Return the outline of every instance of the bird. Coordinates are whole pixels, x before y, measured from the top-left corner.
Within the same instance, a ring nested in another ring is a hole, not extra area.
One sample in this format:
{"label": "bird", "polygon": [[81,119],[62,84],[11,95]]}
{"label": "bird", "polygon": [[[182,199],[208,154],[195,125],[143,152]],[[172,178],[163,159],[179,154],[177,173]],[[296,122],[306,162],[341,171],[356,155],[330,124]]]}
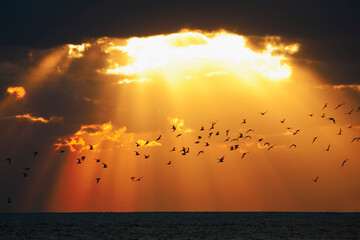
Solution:
{"label": "bird", "polygon": [[328,118],[328,120],[333,121],[334,125],[335,123],[335,119],[333,117],[329,117],[331,118]]}
{"label": "bird", "polygon": [[210,132],[208,138],[210,138],[212,136],[213,132]]}
{"label": "bird", "polygon": [[143,177],[138,178],[134,177],[129,178],[134,182],[140,181]]}
{"label": "bird", "polygon": [[196,138],[201,139],[202,139],[202,136],[199,136]]}
{"label": "bird", "polygon": [[78,160],[77,164],[81,164],[82,162],[83,161],[79,158],[76,159]]}
{"label": "bird", "polygon": [[229,141],[230,137],[228,137],[223,141],[225,142]]}
{"label": "bird", "polygon": [[325,103],[325,104],[322,109],[322,110],[326,108],[327,107],[327,103]]}
{"label": "bird", "polygon": [[144,158],[147,159],[151,156],[149,155],[144,155]]}
{"label": "bird", "polygon": [[144,145],[144,146],[148,144],[149,144],[149,140],[147,140]]}
{"label": "bird", "polygon": [[167,164],[166,162],[167,165],[171,165],[171,161],[170,160]]}
{"label": "bird", "polygon": [[155,140],[158,141],[161,139],[161,135]]}
{"label": "bird", "polygon": [[272,149],[275,145],[271,145],[267,150],[268,151]]}
{"label": "bird", "polygon": [[260,112],[261,115],[264,115],[268,112],[266,111],[264,112]]}
{"label": "bird", "polygon": [[339,135],[341,135],[342,131],[341,127],[338,134]]}
{"label": "bird", "polygon": [[205,146],[210,146],[208,142],[207,143],[206,141]]}
{"label": "bird", "polygon": [[173,147],[170,151],[170,152],[175,151],[175,147]]}
{"label": "bird", "polygon": [[95,158],[96,162],[100,162],[100,159],[96,159]]}
{"label": "bird", "polygon": [[268,145],[266,146],[270,146],[270,143],[269,142],[265,142],[264,145],[264,146]]}
{"label": "bird", "polygon": [[12,203],[12,200],[9,196],[7,202],[8,204]]}
{"label": "bird", "polygon": [[316,178],[312,180],[315,184],[316,183],[318,179],[318,175]]}
{"label": "bird", "polygon": [[175,125],[173,125],[172,128],[172,132],[176,131],[176,129],[177,129]]}
{"label": "bird", "polygon": [[296,148],[296,144],[291,144],[289,147],[289,148],[294,147]]}
{"label": "bird", "polygon": [[353,125],[352,124],[347,127],[350,129],[351,129]]}
{"label": "bird", "polygon": [[31,169],[30,168],[28,167],[23,170],[27,171]]}
{"label": "bird", "polygon": [[65,151],[66,150],[61,150],[60,153],[64,153]]}
{"label": "bird", "polygon": [[240,132],[238,138],[243,138],[243,134],[241,133]]}
{"label": "bird", "polygon": [[27,177],[28,176],[27,173],[22,172],[23,176],[23,177]]}
{"label": "bird", "polygon": [[97,177],[99,178],[96,178],[96,183],[100,183],[99,182],[101,178]]}
{"label": "bird", "polygon": [[255,132],[254,129],[250,129],[246,131],[245,134],[248,134],[246,133],[253,131],[251,132]]}
{"label": "bird", "polygon": [[342,163],[341,167],[343,167],[346,162],[348,159],[345,159]]}
{"label": "bird", "polygon": [[344,114],[346,114],[350,115],[353,111],[353,109],[352,109],[348,112]]}
{"label": "bird", "polygon": [[89,144],[89,150],[93,150],[93,146]]}
{"label": "bird", "polygon": [[218,136],[220,133],[218,130],[215,135]]}
{"label": "bird", "polygon": [[297,129],[294,133],[293,131],[293,135],[296,135],[300,130],[301,129]]}
{"label": "bird", "polygon": [[283,123],[285,122],[285,117],[284,119],[279,122]]}
{"label": "bird", "polygon": [[140,145],[140,143],[138,142],[134,142],[136,143],[136,147],[139,147]]}
{"label": "bird", "polygon": [[313,144],[318,137],[314,137],[312,142]]}
{"label": "bird", "polygon": [[326,150],[324,151],[329,151],[330,149],[330,144],[329,144]]}
{"label": "bird", "polygon": [[340,107],[346,103],[342,103],[338,105],[335,107],[335,111],[336,110]]}
{"label": "bird", "polygon": [[222,156],[222,157],[217,160],[219,160],[218,163],[222,163],[224,160],[224,156]]}
{"label": "bird", "polygon": [[199,144],[200,142],[201,141],[196,141],[195,144]]}
{"label": "bird", "polygon": [[197,156],[198,156],[203,153],[205,152],[201,150],[201,151],[198,152]]}
{"label": "bird", "polygon": [[258,141],[259,142],[263,141],[263,138],[259,138]]}
{"label": "bird", "polygon": [[226,132],[226,136],[228,136],[230,129],[227,129]]}
{"label": "bird", "polygon": [[83,162],[85,160],[85,156],[83,156],[81,158]]}
{"label": "bird", "polygon": [[216,122],[212,122],[211,125],[212,125],[210,129],[209,130],[215,129],[214,128],[215,124],[219,121],[214,121]]}
{"label": "bird", "polygon": [[177,135],[176,138],[181,136],[182,134],[181,133]]}
{"label": "bird", "polygon": [[140,155],[141,154],[137,151],[134,151],[136,156]]}
{"label": "bird", "polygon": [[12,163],[11,162],[11,158],[9,157],[7,158],[3,161],[8,161],[8,164]]}
{"label": "bird", "polygon": [[250,135],[246,135],[244,138],[244,139],[249,138],[251,139],[252,137]]}
{"label": "bird", "polygon": [[33,157],[36,157],[38,154],[38,152],[36,151],[34,152],[33,153]]}
{"label": "bird", "polygon": [[144,177],[139,177],[141,178],[138,178],[134,181],[139,181]]}
{"label": "bird", "polygon": [[313,115],[313,113],[309,114],[308,116],[312,117]]}
{"label": "bird", "polygon": [[325,118],[325,114],[324,112],[321,116],[321,118]]}
{"label": "bird", "polygon": [[355,137],[355,138],[352,139],[351,143],[352,143],[356,140],[357,140],[359,139]]}
{"label": "bird", "polygon": [[246,119],[243,119],[243,122],[240,124],[245,124],[246,123]]}
{"label": "bird", "polygon": [[107,168],[107,164],[103,163],[101,164],[103,164],[103,168]]}
{"label": "bird", "polygon": [[241,159],[243,159],[247,153],[248,153],[250,152],[245,152],[244,154],[243,152]]}
{"label": "bird", "polygon": [[359,112],[360,111],[360,107],[358,107],[357,112]]}
{"label": "bird", "polygon": [[204,131],[205,130],[203,126],[202,125],[200,131]]}

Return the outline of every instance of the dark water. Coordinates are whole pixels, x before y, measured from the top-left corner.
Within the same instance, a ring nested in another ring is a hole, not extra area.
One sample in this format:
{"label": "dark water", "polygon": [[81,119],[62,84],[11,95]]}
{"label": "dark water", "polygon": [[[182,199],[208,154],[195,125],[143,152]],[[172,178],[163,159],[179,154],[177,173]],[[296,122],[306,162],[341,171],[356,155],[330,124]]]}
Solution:
{"label": "dark water", "polygon": [[0,239],[360,239],[360,213],[255,213],[217,212],[165,213],[46,213],[24,214],[0,214]]}

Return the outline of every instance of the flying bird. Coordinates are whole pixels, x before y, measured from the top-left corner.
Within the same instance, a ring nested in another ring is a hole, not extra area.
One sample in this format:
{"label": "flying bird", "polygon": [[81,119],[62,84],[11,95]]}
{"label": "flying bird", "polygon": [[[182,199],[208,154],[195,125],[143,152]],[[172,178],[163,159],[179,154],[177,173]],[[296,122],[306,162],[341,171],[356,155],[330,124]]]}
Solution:
{"label": "flying bird", "polygon": [[222,157],[217,160],[219,160],[218,163],[222,163],[224,160],[224,156],[222,156]]}
{"label": "flying bird", "polygon": [[314,141],[319,137],[314,137],[314,138],[312,142],[312,143],[316,142]]}
{"label": "flying bird", "polygon": [[175,147],[173,147],[170,151],[170,152],[175,151]]}
{"label": "flying bird", "polygon": [[243,122],[240,124],[245,124],[246,123],[246,119],[243,119]]}
{"label": "flying bird", "polygon": [[321,118],[325,118],[325,114],[324,112],[321,116]]}
{"label": "flying bird", "polygon": [[227,129],[226,132],[226,136],[228,136],[230,129]]}
{"label": "flying bird", "polygon": [[144,146],[148,144],[149,144],[149,140],[147,140],[144,145]]}
{"label": "flying bird", "polygon": [[83,162],[85,160],[85,156],[83,156],[81,158]]}
{"label": "flying bird", "polygon": [[296,135],[300,130],[301,129],[297,129],[294,133],[293,131],[293,135]]}
{"label": "flying bird", "polygon": [[288,147],[290,148],[292,147],[296,148],[296,144],[292,144]]}
{"label": "flying bird", "polygon": [[101,164],[103,164],[103,168],[107,168],[107,164],[103,163]]}
{"label": "flying bird", "polygon": [[338,134],[339,135],[341,135],[342,131],[341,127]]}
{"label": "flying bird", "polygon": [[333,121],[334,125],[335,123],[335,119],[333,117],[329,117],[331,118],[328,118],[328,120]]}
{"label": "flying bird", "polygon": [[204,131],[204,127],[202,125],[200,131]]}
{"label": "flying bird", "polygon": [[263,138],[259,138],[258,141],[259,142],[263,141]]}
{"label": "flying bird", "polygon": [[96,178],[96,183],[100,183],[99,182],[101,178],[97,177],[99,178]]}
{"label": "flying bird", "polygon": [[35,157],[39,154],[38,153],[36,150],[33,154],[33,157]]}
{"label": "flying bird", "polygon": [[251,132],[255,132],[254,129],[250,129],[248,130],[247,130],[245,134],[248,134],[246,133],[253,131]]}
{"label": "flying bird", "polygon": [[139,147],[140,145],[140,143],[138,142],[134,142],[136,143],[136,147]]}
{"label": "flying bird", "polygon": [[22,172],[23,176],[23,177],[27,177],[28,176],[27,173]]}
{"label": "flying bird", "polygon": [[66,150],[61,150],[60,153],[64,153],[65,151]]}
{"label": "flying bird", "polygon": [[308,116],[312,117],[313,115],[313,113],[309,114]]}
{"label": "flying bird", "polygon": [[248,153],[250,152],[245,152],[244,154],[243,152],[241,159],[243,159],[247,153]]}
{"label": "flying bird", "polygon": [[246,135],[244,138],[244,139],[249,138],[251,139],[252,137],[250,135]]}
{"label": "flying bird", "polygon": [[93,146],[89,144],[89,150],[93,150]]}
{"label": "flying bird", "polygon": [[348,159],[345,159],[342,163],[341,167],[343,167],[345,163],[346,163]]}
{"label": "flying bird", "polygon": [[177,129],[175,125],[173,125],[172,128],[172,132],[176,131],[176,129]]}
{"label": "flying bird", "polygon": [[335,109],[336,110],[340,107],[346,103],[342,103],[338,105],[337,105]]}
{"label": "flying bird", "polygon": [[265,142],[264,145],[264,146],[268,145],[266,146],[270,146],[270,143],[269,142]]}
{"label": "flying bird", "polygon": [[12,200],[9,196],[7,202],[8,204],[12,203]]}
{"label": "flying bird", "polygon": [[27,171],[31,169],[30,168],[28,167],[23,170]]}
{"label": "flying bird", "polygon": [[285,122],[285,117],[284,119],[279,122],[283,123]]}
{"label": "flying bird", "polygon": [[100,159],[96,159],[95,158],[96,162],[100,162]]}
{"label": "flying bird", "polygon": [[176,138],[181,136],[182,134],[181,133],[177,135]]}
{"label": "flying bird", "polygon": [[225,142],[229,141],[230,137],[229,137],[225,139],[224,142]]}
{"label": "flying bird", "polygon": [[167,164],[166,162],[167,165],[171,165],[171,161],[170,160]]}
{"label": "flying bird", "polygon": [[137,151],[134,151],[136,156],[140,155],[141,154]]}
{"label": "flying bird", "polygon": [[264,112],[260,112],[261,115],[264,115],[268,112],[266,111]]}
{"label": "flying bird", "polygon": [[271,145],[267,150],[268,151],[272,149],[275,145]]}
{"label": "flying bird", "polygon": [[316,183],[318,179],[318,175],[316,178],[312,180],[315,184]]}
{"label": "flying bird", "polygon": [[161,135],[155,140],[158,141],[161,139]]}
{"label": "flying bird", "polygon": [[201,150],[201,151],[198,152],[197,156],[199,156],[199,155],[204,153],[205,152]]}
{"label": "flying bird", "polygon": [[324,151],[329,151],[330,149],[330,144],[329,144],[326,150]]}
{"label": "flying bird", "polygon": [[220,133],[218,130],[215,135],[218,136]]}
{"label": "flying bird", "polygon": [[206,141],[205,146],[210,146],[208,142],[207,143]]}
{"label": "flying bird", "polygon": [[144,158],[147,159],[151,156],[149,155],[144,155]]}
{"label": "flying bird", "polygon": [[11,158],[9,157],[7,158],[3,161],[8,161],[8,164],[12,163],[11,162]]}
{"label": "flying bird", "polygon": [[213,132],[210,132],[208,138],[210,138],[212,136]]}
{"label": "flying bird", "polygon": [[327,107],[327,103],[325,103],[325,104],[322,109],[322,110],[326,108]]}
{"label": "flying bird", "polygon": [[138,178],[134,177],[129,178],[134,182],[140,181],[143,177]]}
{"label": "flying bird", "polygon": [[353,109],[351,109],[348,113],[344,113],[350,115],[353,111]]}
{"label": "flying bird", "polygon": [[82,162],[83,161],[79,158],[75,158],[78,160],[77,164],[81,164]]}

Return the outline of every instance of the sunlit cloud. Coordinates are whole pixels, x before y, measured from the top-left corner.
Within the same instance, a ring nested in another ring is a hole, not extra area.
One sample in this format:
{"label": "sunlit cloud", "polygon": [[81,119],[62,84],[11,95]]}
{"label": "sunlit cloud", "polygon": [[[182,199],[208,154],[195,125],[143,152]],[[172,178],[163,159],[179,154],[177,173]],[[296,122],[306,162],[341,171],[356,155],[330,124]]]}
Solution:
{"label": "sunlit cloud", "polygon": [[8,87],[7,92],[10,96],[14,96],[17,99],[21,99],[25,96],[26,92],[24,88],[22,87]]}
{"label": "sunlit cloud", "polygon": [[20,119],[25,119],[33,122],[50,123],[48,122],[59,121],[63,119],[60,117],[55,116],[48,118],[50,119],[44,119],[46,118],[33,116],[31,114],[27,113],[28,114],[16,115],[15,118]]}
{"label": "sunlit cloud", "polygon": [[67,47],[69,48],[68,55],[71,58],[78,58],[83,57],[83,53],[86,49],[90,47],[92,45],[89,43],[81,43],[83,44],[76,45],[72,44],[68,44]]}
{"label": "sunlit cloud", "polygon": [[130,79],[132,80],[126,79],[120,80],[119,79],[118,84],[124,84],[124,83],[126,84],[138,82],[142,83],[143,82],[147,82],[152,80],[150,79],[145,78],[141,78],[139,79]]}
{"label": "sunlit cloud", "polygon": [[349,85],[333,85],[333,88],[336,89],[352,89],[357,91],[360,92],[360,85],[358,84],[351,84]]}

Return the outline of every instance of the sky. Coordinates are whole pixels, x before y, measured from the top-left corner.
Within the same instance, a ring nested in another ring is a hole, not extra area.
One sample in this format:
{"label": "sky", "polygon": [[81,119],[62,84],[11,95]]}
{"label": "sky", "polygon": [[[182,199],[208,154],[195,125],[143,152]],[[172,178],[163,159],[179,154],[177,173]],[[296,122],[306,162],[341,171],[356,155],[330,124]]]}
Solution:
{"label": "sky", "polygon": [[2,36],[0,43],[0,129],[2,133],[0,148],[0,212],[186,211],[329,211],[360,212],[360,179],[357,172],[360,167],[360,82],[357,75],[359,63],[359,4],[355,1],[300,1],[295,4],[288,1],[196,1],[121,1],[21,2],[3,3],[0,9]]}

